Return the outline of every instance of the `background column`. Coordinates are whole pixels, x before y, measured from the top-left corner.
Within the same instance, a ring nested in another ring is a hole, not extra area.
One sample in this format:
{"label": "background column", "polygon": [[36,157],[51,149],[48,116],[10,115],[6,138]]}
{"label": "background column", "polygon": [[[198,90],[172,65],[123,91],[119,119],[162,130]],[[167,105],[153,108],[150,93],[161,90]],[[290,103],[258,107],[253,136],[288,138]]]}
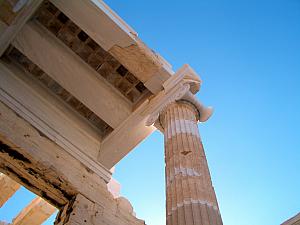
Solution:
{"label": "background column", "polygon": [[166,211],[167,225],[222,225],[222,222],[208,167],[197,125],[197,118],[198,112],[194,106],[187,102],[180,101],[172,103],[168,106],[160,116],[160,121],[164,128],[166,175]]}
{"label": "background column", "polygon": [[0,208],[2,207],[7,200],[13,196],[16,191],[20,188],[20,185],[16,182],[4,174],[0,173]]}

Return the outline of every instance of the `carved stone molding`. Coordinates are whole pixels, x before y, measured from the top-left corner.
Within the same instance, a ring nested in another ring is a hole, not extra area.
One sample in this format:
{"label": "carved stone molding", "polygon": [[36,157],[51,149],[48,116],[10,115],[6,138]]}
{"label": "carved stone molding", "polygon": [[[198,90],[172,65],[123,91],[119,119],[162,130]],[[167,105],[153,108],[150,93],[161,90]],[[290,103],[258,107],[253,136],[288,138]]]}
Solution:
{"label": "carved stone molding", "polygon": [[197,99],[191,92],[187,92],[181,99],[182,101],[186,101],[190,103],[197,109],[198,113],[197,117],[199,122],[204,122],[208,120],[212,114],[213,112],[213,108],[211,107],[206,107],[198,100]]}
{"label": "carved stone molding", "polygon": [[177,101],[175,100],[180,100],[189,90],[190,89],[190,85],[188,84],[184,84],[174,93],[176,94],[172,95],[157,108],[148,118],[146,122],[146,126],[148,126],[153,125],[158,118],[161,112],[163,111],[165,107],[171,103]]}
{"label": "carved stone molding", "polygon": [[197,120],[200,122],[205,122],[212,115],[213,109],[210,107],[205,107],[202,103],[198,101],[194,95],[196,93],[199,91],[202,81],[192,68],[187,65],[182,66],[176,73],[163,84],[164,89],[163,91],[167,97],[149,116],[146,122],[146,126],[153,125],[160,130],[163,130],[163,126],[160,121],[159,117],[161,116],[168,105],[174,102],[179,101],[183,101],[187,102],[193,106],[194,106],[196,112]]}

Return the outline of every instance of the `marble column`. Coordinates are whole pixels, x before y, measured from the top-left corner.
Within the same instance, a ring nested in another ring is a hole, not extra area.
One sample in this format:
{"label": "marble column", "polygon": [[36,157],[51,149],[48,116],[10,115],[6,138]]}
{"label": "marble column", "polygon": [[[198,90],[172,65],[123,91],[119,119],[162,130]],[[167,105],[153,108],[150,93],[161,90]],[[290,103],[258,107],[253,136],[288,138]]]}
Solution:
{"label": "marble column", "polygon": [[20,185],[16,182],[4,174],[0,173],[0,207],[2,207],[8,199],[12,197],[16,191],[20,188]]}
{"label": "marble column", "polygon": [[56,210],[56,208],[41,198],[40,197],[36,197],[33,201],[22,210],[13,220],[11,225],[39,225],[44,223]]}
{"label": "marble column", "polygon": [[166,178],[166,213],[167,225],[222,225],[222,221],[219,210],[207,163],[205,154],[197,126],[199,115],[197,108],[192,104],[186,101],[178,101],[169,104],[161,113],[159,119],[164,131],[165,148]]}

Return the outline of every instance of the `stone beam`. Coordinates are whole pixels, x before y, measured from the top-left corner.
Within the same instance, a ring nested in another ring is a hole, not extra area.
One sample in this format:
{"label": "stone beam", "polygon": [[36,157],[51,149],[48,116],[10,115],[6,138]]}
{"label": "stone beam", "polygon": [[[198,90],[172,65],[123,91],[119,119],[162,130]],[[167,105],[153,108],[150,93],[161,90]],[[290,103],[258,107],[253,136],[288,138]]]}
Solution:
{"label": "stone beam", "polygon": [[125,198],[121,197],[114,200],[117,204],[113,211],[109,211],[99,204],[91,200],[80,194],[78,194],[61,210],[57,217],[56,225],[69,225],[86,224],[101,225],[105,224],[116,225],[145,225],[144,221],[137,219],[132,220],[135,218],[132,206]]}
{"label": "stone beam", "polygon": [[94,199],[104,191],[103,185],[106,189],[106,183],[109,179],[105,182],[105,178],[98,175],[91,166],[84,165],[83,163],[72,156],[65,150],[56,144],[43,133],[39,131],[22,118],[0,101],[0,144],[1,149],[0,154],[0,170],[36,194],[42,196],[54,205],[60,207],[66,204],[76,193],[81,192]]}
{"label": "stone beam", "polygon": [[42,87],[30,76],[13,64],[5,63],[4,61],[0,61],[0,99],[21,115],[24,118],[32,124],[42,133],[48,137],[67,151],[73,156],[79,160],[97,174],[105,179],[109,180],[110,172],[92,158],[96,158],[99,150],[100,140],[98,133],[87,124],[87,122],[77,115],[59,99],[52,95],[49,90]]}
{"label": "stone beam", "polygon": [[[13,9],[14,13],[16,14],[11,24],[6,25],[2,23],[2,28],[0,34],[0,56],[2,55],[13,39],[22,28],[23,26],[30,18],[43,1],[41,0],[29,0],[25,4],[18,6],[16,2],[16,4]],[[22,1],[19,1],[19,5],[20,3]]]}
{"label": "stone beam", "polygon": [[82,29],[106,51],[116,44],[122,47],[125,47],[134,44],[134,35],[136,35],[135,31],[128,25],[116,14],[102,1],[94,0],[75,0],[77,1],[70,0],[66,0],[62,1],[58,0],[50,0],[53,4],[73,21]]}
{"label": "stone beam", "polygon": [[115,128],[131,114],[131,105],[124,96],[123,96],[99,78],[96,72],[86,64],[83,60],[56,38],[56,37],[43,27],[36,23],[30,22],[24,26],[20,33],[16,37],[12,44],[45,72],[62,86],[86,106],[92,110],[97,115],[112,127]]}
{"label": "stone beam", "polygon": [[133,113],[117,128],[103,140],[100,146],[100,149],[98,157],[98,161],[109,169],[111,168],[124,157],[137,145],[142,141],[154,131],[155,131],[155,127],[145,127],[146,118],[140,113],[143,111],[145,104],[144,104]]}
{"label": "stone beam", "polygon": [[0,170],[11,177],[19,183],[36,194],[41,196],[53,205],[61,209],[56,224],[69,224],[67,218],[78,216],[73,221],[80,220],[82,225],[85,222],[79,219],[87,218],[86,221],[94,221],[86,224],[100,225],[104,224],[119,225],[143,225],[144,222],[135,218],[130,211],[130,207],[121,200],[114,199],[107,189],[107,183],[89,167],[83,165],[81,161],[77,160],[62,148],[49,139],[0,101]]}
{"label": "stone beam", "polygon": [[300,211],[299,213],[286,221],[281,224],[282,225],[299,225],[300,223]]}
{"label": "stone beam", "polygon": [[71,0],[66,0],[62,1],[58,0],[50,0],[57,7],[73,21],[104,49],[109,52],[123,65],[140,80],[144,83],[147,88],[153,93],[158,93],[162,88],[162,83],[170,77],[173,73],[170,64],[159,55],[145,45],[138,37],[136,32],[129,26],[112,10],[102,1],[93,0],[89,1],[83,0],[79,0],[75,1]]}
{"label": "stone beam", "polygon": [[172,74],[173,72],[169,64],[158,55],[154,54],[152,50],[147,47],[140,39],[136,38],[136,44],[124,47],[120,47],[119,45],[114,45],[109,51],[114,57],[132,73],[143,82],[148,89],[153,93],[157,93],[160,90],[162,90],[162,83],[168,79]]}
{"label": "stone beam", "polygon": [[111,168],[132,150],[136,146],[154,131],[157,129],[153,126],[147,126],[154,124],[159,115],[160,110],[171,101],[174,101],[181,98],[189,92],[189,90],[199,90],[190,83],[200,83],[200,79],[196,77],[195,72],[187,65],[185,65],[175,73],[165,84],[164,90],[160,91],[156,96],[140,105],[134,112],[109,135],[101,143],[98,159],[100,163],[104,164],[107,168]]}
{"label": "stone beam", "polygon": [[13,219],[12,224],[13,225],[39,225],[46,221],[56,210],[56,208],[48,203],[46,201],[39,197],[37,197],[27,206]]}
{"label": "stone beam", "polygon": [[12,197],[15,192],[20,188],[20,185],[16,182],[7,176],[1,173],[0,174],[0,194],[1,192],[0,199],[0,208],[4,205],[7,200]]}

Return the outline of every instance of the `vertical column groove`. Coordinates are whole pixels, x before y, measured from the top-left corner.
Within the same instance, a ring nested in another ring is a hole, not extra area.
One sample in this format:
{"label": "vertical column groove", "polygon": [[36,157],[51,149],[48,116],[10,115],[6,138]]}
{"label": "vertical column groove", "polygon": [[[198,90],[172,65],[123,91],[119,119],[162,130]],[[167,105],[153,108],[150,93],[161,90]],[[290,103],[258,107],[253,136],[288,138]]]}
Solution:
{"label": "vertical column groove", "polygon": [[205,154],[198,129],[197,123],[196,110],[190,103],[184,102],[176,102],[168,105],[162,114],[162,121],[164,129],[166,174],[166,213],[167,225],[222,225],[222,220],[219,211],[218,206],[207,163]]}

